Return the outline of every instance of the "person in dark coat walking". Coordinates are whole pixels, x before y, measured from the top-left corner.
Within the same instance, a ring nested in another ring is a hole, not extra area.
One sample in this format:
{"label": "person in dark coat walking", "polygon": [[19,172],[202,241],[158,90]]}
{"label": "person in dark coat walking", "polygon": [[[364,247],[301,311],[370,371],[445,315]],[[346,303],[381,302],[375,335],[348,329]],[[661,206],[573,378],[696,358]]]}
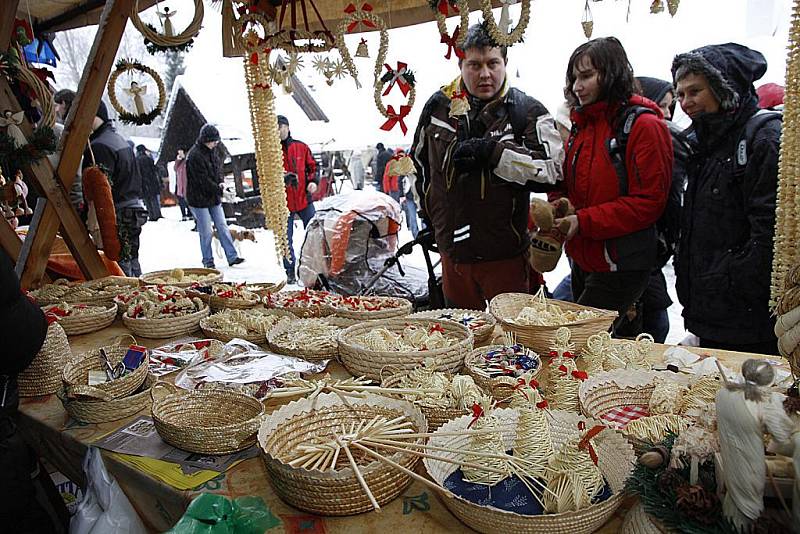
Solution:
{"label": "person in dark coat walking", "polygon": [[385,148],[381,142],[376,145],[377,151],[375,158],[376,172],[377,172],[376,181],[376,187],[378,191],[386,192],[383,188],[383,180],[386,166],[395,154],[391,148]]}
{"label": "person in dark coat walking", "polygon": [[[3,529],[7,532],[41,534],[66,531],[66,521],[58,521],[60,528],[56,526],[37,496],[40,479],[35,474],[40,468],[37,456],[23,440],[17,428],[19,399],[17,380],[17,375],[28,367],[41,348],[46,336],[48,324],[40,308],[23,295],[9,256],[0,247],[0,337],[3,341],[3,349],[0,361],[0,515],[3,519]],[[44,473],[49,486],[40,486],[59,497],[48,475]],[[61,506],[64,518],[68,517],[62,501]],[[52,499],[52,504],[58,505],[58,501]]]}
{"label": "person in dark coat walking", "polygon": [[769,305],[777,188],[778,161],[781,130],[780,113],[759,111],[754,82],[765,74],[768,65],[762,54],[739,44],[729,43],[702,47],[674,58],[672,71],[681,107],[692,120],[688,135],[694,149],[687,166],[688,179],[681,221],[681,237],[676,257],[677,289],[687,329],[699,337],[701,347],[767,354],[778,354]]}
{"label": "person in dark coat walking", "polygon": [[142,192],[150,221],[156,221],[162,217],[160,206],[160,183],[159,174],[152,157],[146,147],[140,144],[136,148],[136,161],[142,181]]}
{"label": "person in dark coat walking", "polygon": [[147,221],[147,213],[142,198],[142,183],[132,146],[116,132],[109,120],[106,105],[101,101],[92,125],[93,131],[89,138],[90,146],[84,153],[82,167],[86,168],[95,164],[107,174],[111,187],[115,208],[121,252],[118,263],[127,276],[139,277],[142,273],[138,258],[141,228]]}
{"label": "person in dark coat walking", "polygon": [[214,264],[212,248],[212,221],[230,267],[241,263],[245,260],[238,256],[226,222],[221,202],[223,186],[221,162],[216,150],[221,138],[217,128],[210,124],[204,124],[194,145],[188,153],[186,166],[187,174],[187,202],[197,224],[204,267],[213,268]]}

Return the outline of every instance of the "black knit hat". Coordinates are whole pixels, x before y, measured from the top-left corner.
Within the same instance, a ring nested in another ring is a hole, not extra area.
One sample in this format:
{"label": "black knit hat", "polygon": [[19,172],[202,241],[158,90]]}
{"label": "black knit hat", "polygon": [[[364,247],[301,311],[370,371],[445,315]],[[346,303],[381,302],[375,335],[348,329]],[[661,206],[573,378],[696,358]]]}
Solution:
{"label": "black knit hat", "polygon": [[201,143],[206,143],[221,140],[220,134],[218,130],[213,124],[207,123],[201,128],[198,140]]}
{"label": "black knit hat", "polygon": [[108,115],[108,111],[106,106],[104,102],[101,100],[99,104],[96,116],[105,122],[108,122],[109,118]]}
{"label": "black knit hat", "polygon": [[145,145],[141,144],[137,145],[139,146],[136,146],[136,152],[139,154],[143,154],[147,152],[147,149]]}
{"label": "black knit hat", "polygon": [[283,125],[289,126],[289,122],[287,118],[286,117],[282,115],[278,115],[277,118],[277,122],[278,126]]}

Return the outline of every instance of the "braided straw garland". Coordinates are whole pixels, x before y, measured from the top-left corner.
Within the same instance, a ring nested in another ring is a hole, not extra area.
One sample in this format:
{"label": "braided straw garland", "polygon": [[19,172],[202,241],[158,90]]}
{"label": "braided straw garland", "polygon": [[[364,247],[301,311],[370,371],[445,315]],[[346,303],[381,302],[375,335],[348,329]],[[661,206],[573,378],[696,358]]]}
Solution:
{"label": "braided straw garland", "polygon": [[150,76],[156,84],[158,91],[158,101],[154,109],[147,114],[158,116],[164,109],[166,102],[166,91],[162,79],[154,69],[140,63],[128,60],[120,60],[117,64],[116,68],[109,79],[107,86],[107,91],[110,102],[120,116],[130,115],[135,116],[139,116],[135,113],[131,113],[120,104],[116,94],[116,82],[120,75],[133,70],[141,72]]}
{"label": "braided straw garland", "polygon": [[380,74],[387,57],[389,41],[387,27],[384,20],[371,12],[358,9],[357,10],[345,16],[339,25],[334,35],[335,45],[341,55],[345,66],[348,72],[355,81],[357,88],[361,87],[358,77],[358,72],[348,48],[344,40],[344,36],[347,31],[347,27],[353,22],[368,21],[374,25],[380,31],[380,44],[374,68],[374,83],[377,89],[379,82]]}
{"label": "braided straw garland", "polygon": [[775,233],[770,306],[775,306],[784,291],[784,280],[789,270],[800,263],[800,193],[800,109],[800,0],[795,0],[792,14],[786,70],[786,88],[784,100],[784,115],[779,167]]}
{"label": "braided straw garland", "polygon": [[283,155],[277,125],[277,116],[275,110],[275,97],[268,80],[251,60],[251,54],[259,54],[267,62],[269,54],[257,51],[253,45],[253,39],[246,39],[249,53],[244,60],[245,79],[250,107],[251,124],[255,146],[256,162],[260,185],[262,204],[265,215],[265,226],[273,232],[277,258],[289,257],[289,244],[287,236],[287,223],[289,215],[283,178]]}
{"label": "braided straw garland", "polygon": [[197,36],[201,28],[204,16],[204,6],[202,0],[194,0],[194,16],[191,22],[184,31],[177,35],[173,36],[168,36],[154,31],[145,24],[139,17],[139,2],[136,0],[130,14],[130,19],[135,28],[148,40],[153,43],[162,47],[171,48],[179,47],[187,43]]}
{"label": "braided straw garland", "polygon": [[[469,26],[469,13],[470,9],[468,0],[456,0],[454,3],[459,15],[459,20],[457,46],[461,47],[464,44]],[[441,35],[449,35],[446,26],[446,17],[437,8],[433,10],[437,24],[438,30]],[[449,2],[451,0],[444,0]]]}
{"label": "braided straw garland", "polygon": [[531,0],[521,0],[521,12],[519,22],[510,33],[506,34],[498,27],[492,12],[492,4],[491,0],[481,0],[481,8],[488,31],[493,41],[499,46],[511,46],[522,41],[525,32],[530,20]]}

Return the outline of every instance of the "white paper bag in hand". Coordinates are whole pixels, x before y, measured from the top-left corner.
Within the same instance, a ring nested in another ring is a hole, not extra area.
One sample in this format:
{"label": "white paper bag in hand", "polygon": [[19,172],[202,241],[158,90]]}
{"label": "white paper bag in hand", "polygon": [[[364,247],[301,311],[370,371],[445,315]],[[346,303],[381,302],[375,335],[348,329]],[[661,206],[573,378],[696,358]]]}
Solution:
{"label": "white paper bag in hand", "polygon": [[147,531],[133,507],[115,479],[107,472],[99,449],[95,447],[89,447],[85,456],[83,466],[87,482],[83,497],[79,503],[75,514],[70,521],[70,534],[102,534],[112,532],[116,534],[146,534]]}

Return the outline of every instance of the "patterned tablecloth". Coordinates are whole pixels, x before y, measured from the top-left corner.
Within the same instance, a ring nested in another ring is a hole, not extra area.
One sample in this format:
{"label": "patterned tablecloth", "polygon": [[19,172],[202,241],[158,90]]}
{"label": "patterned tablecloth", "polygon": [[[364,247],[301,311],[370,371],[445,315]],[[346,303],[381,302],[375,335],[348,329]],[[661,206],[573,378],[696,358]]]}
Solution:
{"label": "patterned tablecloth", "polygon": [[[383,507],[381,513],[368,513],[350,517],[338,518],[312,516],[284,504],[277,496],[270,485],[262,460],[258,457],[244,461],[194,490],[186,491],[178,490],[120,461],[113,454],[104,452],[107,467],[116,478],[147,526],[157,533],[169,529],[183,514],[189,502],[197,495],[204,492],[222,494],[232,498],[251,495],[262,497],[280,524],[270,531],[303,534],[334,533],[391,532],[392,527],[415,533],[466,532],[472,531],[454,517],[428,488],[415,481],[400,497]],[[23,399],[20,408],[22,414],[20,426],[26,437],[43,457],[69,478],[82,485],[84,481],[81,465],[87,446],[147,412],[114,422],[102,424],[82,424],[70,418],[55,395]],[[100,346],[112,344],[121,335],[128,332],[118,320],[114,325],[99,332],[70,338],[71,350],[76,354]],[[745,358],[753,356],[729,352],[695,349],[698,353],[716,355],[730,368],[738,370]],[[633,504],[629,500],[599,532],[606,533],[618,532],[627,509]],[[332,362],[328,369],[333,375],[348,376],[345,369]],[[665,346],[655,345],[651,355],[653,361],[660,361]],[[166,344],[167,340],[139,340],[150,348]],[[420,462],[419,472],[424,472]]]}

